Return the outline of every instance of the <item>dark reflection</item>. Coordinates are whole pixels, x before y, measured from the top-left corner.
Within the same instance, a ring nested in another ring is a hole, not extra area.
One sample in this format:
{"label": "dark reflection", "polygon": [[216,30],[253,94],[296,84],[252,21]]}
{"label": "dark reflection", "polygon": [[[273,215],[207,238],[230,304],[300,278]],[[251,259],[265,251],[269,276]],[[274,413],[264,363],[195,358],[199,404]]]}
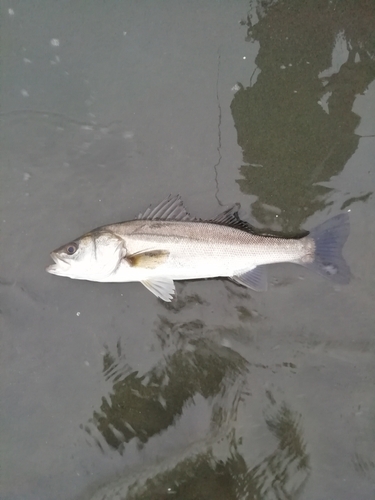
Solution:
{"label": "dark reflection", "polygon": [[[208,427],[203,439],[188,443],[185,448],[140,473],[127,474],[100,488],[90,499],[165,499],[172,495],[176,498],[191,499],[197,498],[230,500],[243,498],[262,499],[298,498],[310,474],[309,460],[298,414],[283,401],[278,401],[270,389],[264,393],[266,408],[263,422],[254,422],[254,428],[263,427],[261,434],[271,433],[274,438],[268,450],[253,458],[252,445],[248,437],[244,440],[238,427],[239,410],[244,411],[243,402],[249,410],[245,419],[251,423],[251,377],[256,382],[259,370],[276,368],[248,363],[239,353],[214,341],[211,330],[201,321],[175,322],[164,316],[159,316],[154,332],[165,354],[164,358],[145,374],[140,374],[132,369],[119,343],[116,352],[112,353],[107,349],[103,369],[105,378],[113,384],[110,392],[85,428],[90,441],[94,440],[105,454],[108,446],[125,456],[128,443],[133,440],[146,451],[150,439],[176,426],[189,406],[198,404],[195,399],[198,394],[208,402],[210,413]],[[258,430],[250,437],[263,447]],[[240,310],[246,323],[252,318],[248,311]],[[283,363],[288,368],[296,369],[292,363]]]}
{"label": "dark reflection", "polygon": [[[224,408],[224,403],[218,406],[217,412],[213,417],[213,423],[219,426],[226,413],[233,411],[233,403],[237,400],[245,380],[244,375],[247,370],[246,360],[230,349],[204,338],[204,324],[200,321],[181,323],[173,323],[161,315],[156,334],[163,348],[168,346],[172,335],[178,345],[177,349],[145,375],[140,375],[125,364],[120,347],[116,358],[108,352],[104,357],[104,371],[106,378],[113,379],[113,388],[108,400],[104,397],[99,411],[94,412],[92,422],[99,431],[109,446],[123,453],[125,444],[135,437],[139,443],[146,443],[148,439],[174,424],[181,415],[185,406],[197,393],[206,398],[213,398],[219,395],[223,403],[228,392],[236,385],[238,393],[228,408]],[[90,433],[90,426],[85,429]],[[97,444],[102,447],[98,440]]]}
{"label": "dark reflection", "polygon": [[309,456],[306,451],[306,446],[301,433],[299,415],[296,414],[283,402],[278,410],[266,417],[267,427],[278,440],[278,445],[273,452],[262,461],[249,470],[245,469],[238,475],[236,494],[233,498],[247,498],[256,500],[298,498],[310,474]]}
{"label": "dark reflection", "polygon": [[[359,138],[354,132],[361,119],[351,110],[357,95],[363,93],[375,77],[375,3],[371,0],[332,2],[328,0],[285,0],[280,2],[264,1],[258,3],[259,22],[253,26],[249,17],[246,23],[248,27],[247,40],[260,42],[260,47],[256,62],[259,69],[256,82],[240,89],[234,96],[231,107],[244,162],[240,170],[241,178],[237,181],[242,192],[259,196],[253,207],[254,215],[265,224],[270,223],[265,204],[278,210],[283,230],[297,230],[309,215],[325,207],[328,189],[318,184],[338,174],[358,147]],[[333,49],[340,44],[348,51],[347,61],[339,67],[336,60],[331,70]]]}
{"label": "dark reflection", "polygon": [[354,456],[353,462],[355,470],[363,476],[365,477],[367,476],[374,477],[375,464],[375,460],[373,460],[358,453],[355,453]]}
{"label": "dark reflection", "polygon": [[294,498],[301,498],[304,486],[310,475],[309,457],[306,452],[306,446],[302,438],[298,415],[293,412],[284,403],[266,418],[267,428],[278,439],[274,450],[260,462],[250,468],[241,450],[240,440],[236,438],[234,429],[227,433],[224,446],[221,438],[221,449],[225,448],[225,455],[218,459],[213,450],[213,442],[209,443],[205,450],[176,461],[176,465],[160,464],[157,469],[148,470],[139,475],[121,478],[99,489],[91,500],[122,498],[128,500],[165,499],[171,496],[186,500],[200,498],[208,499],[239,500],[245,498],[253,500],[274,500]]}
{"label": "dark reflection", "polygon": [[[159,298],[158,301],[165,309],[174,313],[178,313],[183,309],[189,308],[195,306],[196,304],[203,305],[208,305],[208,303],[204,300],[196,293],[188,295],[183,296],[182,298],[180,290],[178,290],[177,295],[172,302],[167,302],[163,301]],[[180,282],[177,286],[181,286]]]}

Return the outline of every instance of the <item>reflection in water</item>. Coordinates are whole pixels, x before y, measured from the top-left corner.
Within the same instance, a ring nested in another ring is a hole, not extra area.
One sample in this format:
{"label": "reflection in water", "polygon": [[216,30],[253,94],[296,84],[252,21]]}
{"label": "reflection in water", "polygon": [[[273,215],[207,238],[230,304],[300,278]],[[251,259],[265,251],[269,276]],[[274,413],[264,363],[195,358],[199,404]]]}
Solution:
{"label": "reflection in water", "polygon": [[[298,498],[310,474],[309,457],[306,451],[306,446],[303,440],[299,423],[299,416],[293,413],[284,402],[277,411],[266,417],[267,426],[270,431],[278,440],[278,444],[273,452],[252,468],[248,469],[238,453],[230,459],[236,466],[232,471],[237,479],[236,495],[231,498],[268,499],[279,499]],[[238,466],[241,461],[243,466],[241,472]]]}
{"label": "reflection in water", "polygon": [[[141,443],[146,443],[148,439],[174,424],[181,415],[185,407],[197,393],[207,399],[219,396],[221,403],[211,421],[217,426],[221,426],[224,415],[235,411],[234,405],[238,403],[245,379],[244,374],[247,370],[246,361],[240,355],[229,349],[206,339],[202,335],[204,325],[200,320],[183,324],[173,324],[164,317],[161,317],[156,333],[164,349],[171,335],[175,335],[179,345],[177,349],[145,375],[139,375],[123,363],[120,347],[117,351],[120,355],[118,362],[109,352],[104,356],[104,371],[106,378],[113,379],[113,389],[108,400],[103,398],[100,410],[93,415],[93,422],[104,438],[108,445],[123,453],[125,444],[135,437]],[[228,395],[232,393],[233,387],[237,388],[228,408],[223,407]],[[190,336],[189,340],[185,341],[182,336]]]}
{"label": "reflection in water", "polygon": [[[126,454],[126,443],[133,439],[146,448],[150,438],[177,424],[189,404],[195,404],[194,397],[199,393],[209,404],[211,413],[208,435],[195,446],[188,446],[183,452],[163,461],[141,473],[129,474],[100,488],[90,499],[164,499],[171,496],[175,498],[188,499],[200,498],[229,500],[242,498],[263,499],[297,498],[310,474],[309,460],[302,434],[299,415],[292,411],[285,402],[277,403],[271,392],[267,391],[266,397],[270,404],[270,410],[265,413],[266,429],[275,437],[271,450],[252,464],[253,458],[246,460],[247,450],[236,426],[240,403],[251,396],[248,390],[251,365],[238,353],[209,339],[206,325],[199,320],[182,323],[173,322],[160,315],[155,332],[166,354],[163,361],[159,363],[146,374],[141,375],[131,369],[118,343],[116,356],[108,351],[104,359],[104,376],[114,384],[109,399],[103,398],[100,410],[94,412],[92,420],[85,429],[93,438],[94,434],[91,430],[94,426],[108,445],[122,454]],[[96,443],[104,450],[99,438]]]}
{"label": "reflection in water", "polygon": [[208,499],[238,500],[244,498],[254,500],[286,500],[291,498],[299,499],[310,473],[309,462],[296,417],[284,404],[275,415],[267,421],[268,427],[278,440],[278,444],[273,452],[258,464],[250,469],[242,455],[233,431],[227,438],[227,459],[216,459],[212,448],[182,460],[172,467],[161,471],[150,470],[136,477],[126,477],[103,487],[90,500],[108,500],[118,498],[130,500],[164,499],[170,496],[184,500],[201,498]]}
{"label": "reflection in water", "polygon": [[283,230],[297,230],[310,215],[326,206],[327,188],[319,185],[340,172],[358,147],[359,137],[354,133],[361,119],[351,110],[356,96],[364,92],[375,77],[374,39],[375,35],[375,3],[370,0],[335,2],[327,0],[308,0],[304,2],[287,0],[280,2],[262,2],[258,12],[259,22],[253,26],[248,17],[248,40],[260,42],[260,47],[256,62],[260,71],[256,82],[240,89],[234,96],[231,107],[244,162],[240,170],[241,178],[237,181],[242,192],[257,195],[258,199],[253,206],[254,213],[264,224],[269,225],[274,217],[266,216],[267,205],[281,211],[280,222]]}
{"label": "reflection in water", "polygon": [[365,477],[367,476],[374,477],[375,464],[375,460],[365,457],[358,453],[356,453],[355,452],[353,461],[354,467],[361,475]]}

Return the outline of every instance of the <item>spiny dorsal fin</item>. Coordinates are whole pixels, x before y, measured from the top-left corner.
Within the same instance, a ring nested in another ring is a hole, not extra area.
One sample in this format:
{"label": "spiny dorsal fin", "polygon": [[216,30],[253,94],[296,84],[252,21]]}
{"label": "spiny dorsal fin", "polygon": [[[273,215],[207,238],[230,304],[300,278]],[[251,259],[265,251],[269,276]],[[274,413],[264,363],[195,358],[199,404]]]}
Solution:
{"label": "spiny dorsal fin", "polygon": [[258,234],[257,233],[256,229],[249,223],[240,219],[238,212],[240,208],[239,202],[220,214],[216,217],[209,222],[211,222],[237,228],[254,234]]}
{"label": "spiny dorsal fin", "polygon": [[199,219],[191,217],[185,208],[182,199],[179,195],[172,197],[170,196],[154,207],[149,207],[143,214],[139,214],[137,219],[148,220],[164,220],[187,221],[195,221]]}

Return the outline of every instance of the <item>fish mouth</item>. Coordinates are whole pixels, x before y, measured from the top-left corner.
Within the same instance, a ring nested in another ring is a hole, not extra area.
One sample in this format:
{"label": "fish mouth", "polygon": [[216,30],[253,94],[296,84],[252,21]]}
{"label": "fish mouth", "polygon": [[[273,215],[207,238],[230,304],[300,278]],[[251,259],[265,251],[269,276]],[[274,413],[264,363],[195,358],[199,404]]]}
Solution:
{"label": "fish mouth", "polygon": [[51,274],[55,274],[59,275],[60,274],[65,270],[69,268],[69,264],[60,256],[55,252],[50,252],[50,256],[54,262],[54,264],[52,264],[46,267],[46,271]]}

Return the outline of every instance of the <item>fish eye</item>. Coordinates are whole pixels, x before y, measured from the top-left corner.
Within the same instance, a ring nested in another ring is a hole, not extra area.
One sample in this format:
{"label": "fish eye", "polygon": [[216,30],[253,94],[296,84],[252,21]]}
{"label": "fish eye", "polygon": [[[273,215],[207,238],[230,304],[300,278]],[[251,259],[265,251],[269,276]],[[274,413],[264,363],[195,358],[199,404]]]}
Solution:
{"label": "fish eye", "polygon": [[78,245],[74,242],[70,243],[66,246],[66,252],[68,255],[72,255],[77,251],[78,247]]}

